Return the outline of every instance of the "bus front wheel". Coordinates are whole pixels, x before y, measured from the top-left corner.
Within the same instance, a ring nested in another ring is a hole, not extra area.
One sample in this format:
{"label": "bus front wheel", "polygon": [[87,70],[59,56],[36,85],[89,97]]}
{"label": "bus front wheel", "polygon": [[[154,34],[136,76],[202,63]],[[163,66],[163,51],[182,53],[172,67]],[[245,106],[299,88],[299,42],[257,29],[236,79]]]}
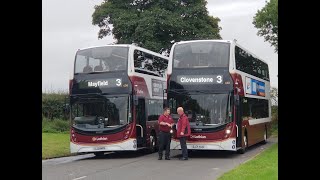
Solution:
{"label": "bus front wheel", "polygon": [[153,134],[151,134],[149,138],[150,139],[149,144],[148,152],[150,153],[154,153],[156,150],[156,136]]}
{"label": "bus front wheel", "polygon": [[244,154],[248,146],[248,142],[247,133],[245,133],[243,137],[243,141],[244,145],[240,150],[239,148],[239,153],[242,154]]}

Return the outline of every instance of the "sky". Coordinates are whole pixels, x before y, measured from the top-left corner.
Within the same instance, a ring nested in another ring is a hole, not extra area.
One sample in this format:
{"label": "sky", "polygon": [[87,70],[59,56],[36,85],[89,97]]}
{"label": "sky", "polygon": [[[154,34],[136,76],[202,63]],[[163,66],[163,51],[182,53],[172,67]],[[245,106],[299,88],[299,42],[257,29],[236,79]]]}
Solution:
{"label": "sky", "polygon": [[[102,0],[42,0],[42,91],[47,92],[68,91],[68,86],[69,80],[72,76],[73,65],[75,54],[78,49],[90,46],[96,46],[109,44],[114,42],[112,35],[99,40],[98,35],[99,27],[92,25],[92,14],[94,11],[94,6],[101,4]],[[271,87],[278,87],[278,56],[268,42],[264,42],[264,38],[257,35],[257,30],[252,23],[255,12],[265,6],[265,0],[208,0],[207,8],[209,15],[220,18],[219,26],[223,29],[219,32],[223,39],[229,40],[236,39],[238,43],[268,63],[270,69]]]}

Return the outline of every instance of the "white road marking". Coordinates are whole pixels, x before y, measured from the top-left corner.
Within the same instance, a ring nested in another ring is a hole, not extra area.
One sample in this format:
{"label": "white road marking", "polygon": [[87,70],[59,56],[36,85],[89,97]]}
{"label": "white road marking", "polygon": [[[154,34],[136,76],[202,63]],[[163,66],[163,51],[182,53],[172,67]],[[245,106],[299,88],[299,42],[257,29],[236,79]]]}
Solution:
{"label": "white road marking", "polygon": [[83,177],[79,177],[72,180],[77,180],[82,179],[88,177],[86,176],[81,176]]}

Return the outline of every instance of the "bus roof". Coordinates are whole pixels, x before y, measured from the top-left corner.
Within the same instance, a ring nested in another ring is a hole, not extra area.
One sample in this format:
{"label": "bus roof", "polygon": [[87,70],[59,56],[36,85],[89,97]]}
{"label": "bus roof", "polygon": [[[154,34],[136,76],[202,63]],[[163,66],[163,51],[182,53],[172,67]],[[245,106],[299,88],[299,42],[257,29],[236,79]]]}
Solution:
{"label": "bus roof", "polygon": [[242,49],[248,52],[256,58],[267,64],[269,64],[266,61],[254,54],[250,51],[239,44],[238,44],[236,40],[223,40],[213,39],[211,40],[196,40],[184,41],[176,42],[175,45],[180,44],[188,43],[197,42],[218,42],[229,43],[233,44],[232,43],[238,46]]}
{"label": "bus roof", "polygon": [[221,42],[230,43],[234,41],[232,40],[221,40],[215,39],[217,40],[197,40],[183,41],[177,42],[174,44],[182,44],[186,43],[199,42]]}
{"label": "bus roof", "polygon": [[91,46],[83,48],[78,49],[78,50],[82,50],[94,48],[101,47],[115,46],[122,47],[128,47],[132,45],[132,46],[136,46],[132,44],[109,44],[111,45],[107,45],[95,46]]}
{"label": "bus roof", "polygon": [[138,49],[140,49],[148,53],[153,54],[157,54],[157,56],[159,56],[167,60],[170,58],[168,57],[153,51],[147,49],[136,45],[134,44],[109,44],[109,45],[93,46],[88,47],[79,49],[77,51],[89,49],[93,48],[104,47],[112,46],[121,47],[130,47],[130,46],[134,47]]}

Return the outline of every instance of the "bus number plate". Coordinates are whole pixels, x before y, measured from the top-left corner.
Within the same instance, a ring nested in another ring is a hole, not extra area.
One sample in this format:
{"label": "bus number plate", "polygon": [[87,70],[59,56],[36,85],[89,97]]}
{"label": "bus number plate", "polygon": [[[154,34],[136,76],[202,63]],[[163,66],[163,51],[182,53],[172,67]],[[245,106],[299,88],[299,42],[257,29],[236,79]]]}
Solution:
{"label": "bus number plate", "polygon": [[107,148],[103,147],[94,147],[94,150],[105,150]]}
{"label": "bus number plate", "polygon": [[192,148],[195,149],[204,149],[206,147],[203,145],[192,145]]}

